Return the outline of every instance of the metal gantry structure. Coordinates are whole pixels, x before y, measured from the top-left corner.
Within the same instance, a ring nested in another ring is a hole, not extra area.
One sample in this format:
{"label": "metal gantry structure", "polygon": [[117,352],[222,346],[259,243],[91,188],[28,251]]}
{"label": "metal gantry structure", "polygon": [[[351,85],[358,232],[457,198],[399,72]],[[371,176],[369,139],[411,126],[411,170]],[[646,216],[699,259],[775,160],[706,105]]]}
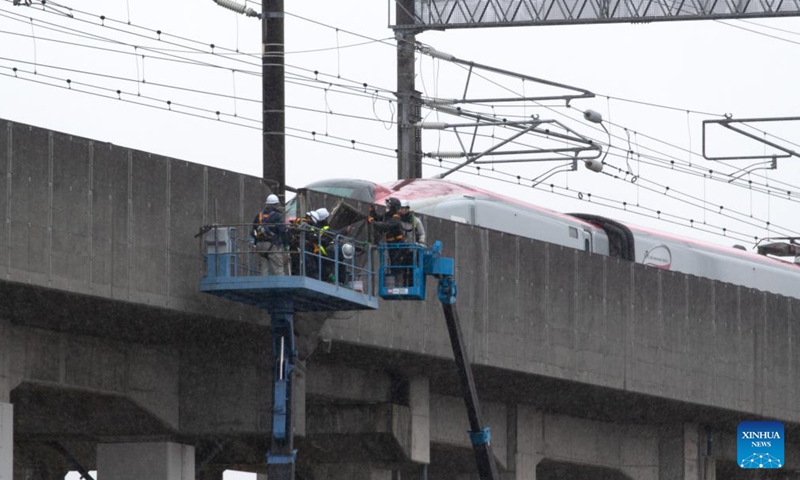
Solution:
{"label": "metal gantry structure", "polygon": [[394,30],[413,30],[496,27],[566,24],[631,23],[662,21],[777,17],[800,15],[800,3],[781,0],[737,1],[727,0],[396,0],[399,9],[402,3],[403,15],[398,14]]}

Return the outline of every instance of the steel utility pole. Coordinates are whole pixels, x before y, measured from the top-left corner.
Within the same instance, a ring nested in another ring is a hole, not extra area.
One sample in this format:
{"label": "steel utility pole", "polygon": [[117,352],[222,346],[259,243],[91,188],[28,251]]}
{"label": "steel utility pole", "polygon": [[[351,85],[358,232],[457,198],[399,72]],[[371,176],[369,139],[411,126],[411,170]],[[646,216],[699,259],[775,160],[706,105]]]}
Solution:
{"label": "steel utility pole", "polygon": [[[262,48],[263,132],[263,178],[285,206],[285,114],[284,53],[284,0],[262,0]],[[296,455],[293,445],[293,414],[291,408],[292,395],[293,359],[295,355],[291,300],[288,304],[271,312],[273,336],[273,426],[269,452],[267,456],[269,480],[294,480]]]}
{"label": "steel utility pole", "polygon": [[262,7],[262,80],[263,100],[263,179],[285,205],[286,172],[285,159],[285,96],[284,73],[284,0],[263,0]]}
{"label": "steel utility pole", "polygon": [[[398,167],[397,171],[398,179],[413,178],[422,178],[422,159],[420,129],[414,125],[421,120],[419,94],[415,89],[415,46],[417,30],[409,29],[394,29],[397,42],[397,85],[398,117]],[[398,25],[409,24],[413,23],[414,0],[396,0],[396,17]]]}

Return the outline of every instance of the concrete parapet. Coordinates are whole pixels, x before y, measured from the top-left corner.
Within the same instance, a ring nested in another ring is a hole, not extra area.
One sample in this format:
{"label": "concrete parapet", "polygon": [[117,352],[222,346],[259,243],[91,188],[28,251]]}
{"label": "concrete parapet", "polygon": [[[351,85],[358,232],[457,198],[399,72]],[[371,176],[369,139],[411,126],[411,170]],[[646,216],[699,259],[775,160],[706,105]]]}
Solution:
{"label": "concrete parapet", "polygon": [[170,442],[157,442],[153,443],[134,443],[100,444],[97,449],[97,477],[106,480],[195,480],[195,456],[194,447]]}

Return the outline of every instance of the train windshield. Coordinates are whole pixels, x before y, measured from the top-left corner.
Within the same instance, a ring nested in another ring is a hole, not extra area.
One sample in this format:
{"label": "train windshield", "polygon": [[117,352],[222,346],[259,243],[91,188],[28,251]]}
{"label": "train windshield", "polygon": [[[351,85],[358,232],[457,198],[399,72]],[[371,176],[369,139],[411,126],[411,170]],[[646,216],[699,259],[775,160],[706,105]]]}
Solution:
{"label": "train windshield", "polygon": [[[307,186],[304,190],[309,190],[364,202],[371,203],[375,202],[375,184],[369,181],[349,179],[331,179],[313,183]],[[297,196],[286,204],[286,218],[297,218]]]}

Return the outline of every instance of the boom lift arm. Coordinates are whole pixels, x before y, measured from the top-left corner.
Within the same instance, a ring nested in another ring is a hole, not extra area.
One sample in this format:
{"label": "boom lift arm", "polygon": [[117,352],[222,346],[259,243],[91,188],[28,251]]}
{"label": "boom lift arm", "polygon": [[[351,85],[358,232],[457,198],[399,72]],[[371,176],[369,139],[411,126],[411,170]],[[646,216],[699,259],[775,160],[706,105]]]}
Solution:
{"label": "boom lift arm", "polygon": [[[452,258],[441,257],[442,241],[436,241],[431,249],[427,249],[417,244],[381,245],[380,295],[384,298],[396,300],[405,299],[425,300],[425,280],[428,275],[439,279],[438,296],[442,306],[458,372],[463,397],[465,402],[470,428],[468,432],[475,456],[481,480],[499,480],[499,476],[491,447],[490,428],[485,427],[481,418],[479,401],[470,363],[468,359],[456,306],[457,287],[454,275],[454,262]],[[387,250],[393,248],[406,248],[413,252],[412,285],[401,287],[386,287],[385,277],[398,267],[390,267],[385,261]]]}

